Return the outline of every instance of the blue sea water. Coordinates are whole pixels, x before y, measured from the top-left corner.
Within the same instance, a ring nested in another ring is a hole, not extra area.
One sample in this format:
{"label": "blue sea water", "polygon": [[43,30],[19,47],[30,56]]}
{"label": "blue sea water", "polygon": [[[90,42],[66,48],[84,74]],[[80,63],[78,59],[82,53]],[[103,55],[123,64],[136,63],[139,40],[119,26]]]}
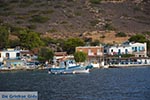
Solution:
{"label": "blue sea water", "polygon": [[38,91],[39,100],[150,100],[150,67],[140,67],[136,68],[120,68],[98,69],[94,69],[88,74],[79,74],[57,75],[52,75],[47,73],[47,70],[37,71],[21,71],[5,72],[1,72],[0,75],[0,91]]}

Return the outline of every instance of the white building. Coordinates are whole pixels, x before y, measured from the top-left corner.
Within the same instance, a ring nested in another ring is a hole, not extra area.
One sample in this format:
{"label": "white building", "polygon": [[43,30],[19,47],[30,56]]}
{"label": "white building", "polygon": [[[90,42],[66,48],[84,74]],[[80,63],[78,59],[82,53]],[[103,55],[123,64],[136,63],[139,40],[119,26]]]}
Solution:
{"label": "white building", "polygon": [[134,57],[147,57],[147,44],[145,43],[131,43],[127,42],[125,43],[124,43],[120,45],[113,46],[107,47],[105,49],[106,52],[104,53],[107,53],[109,55],[119,55],[128,54],[132,54],[136,56]]}
{"label": "white building", "polygon": [[132,48],[132,54],[134,54],[136,58],[137,57],[147,57],[147,43],[130,43],[130,44]]}
{"label": "white building", "polygon": [[113,55],[126,54],[132,54],[132,47],[130,46],[125,46],[119,45],[121,46],[117,45],[119,46],[112,46],[107,48],[107,52],[105,52],[109,55]]}
{"label": "white building", "polygon": [[20,50],[11,49],[7,49],[7,50],[0,51],[0,62],[1,62],[5,59],[16,59],[20,57]]}

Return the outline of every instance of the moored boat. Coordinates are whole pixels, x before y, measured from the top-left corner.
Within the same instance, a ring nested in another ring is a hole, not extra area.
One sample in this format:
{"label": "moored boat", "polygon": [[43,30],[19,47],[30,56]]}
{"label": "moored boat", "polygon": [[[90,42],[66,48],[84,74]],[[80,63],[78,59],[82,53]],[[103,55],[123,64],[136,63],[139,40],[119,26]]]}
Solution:
{"label": "moored boat", "polygon": [[60,65],[58,66],[53,66],[51,69],[50,67],[48,73],[53,74],[69,74],[84,73],[89,73],[90,69],[94,66],[90,65],[88,65],[82,66],[84,65],[75,64],[75,62],[71,60],[67,60],[60,62]]}

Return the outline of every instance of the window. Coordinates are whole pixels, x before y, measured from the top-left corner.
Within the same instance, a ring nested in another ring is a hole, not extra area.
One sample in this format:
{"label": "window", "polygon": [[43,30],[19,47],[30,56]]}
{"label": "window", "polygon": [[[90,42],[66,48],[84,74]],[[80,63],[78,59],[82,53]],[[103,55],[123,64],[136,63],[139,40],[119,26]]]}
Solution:
{"label": "window", "polygon": [[118,54],[121,54],[121,49],[118,49]]}
{"label": "window", "polygon": [[20,57],[20,53],[16,53],[16,57]]}
{"label": "window", "polygon": [[91,49],[88,49],[88,53],[91,53]]}
{"label": "window", "polygon": [[97,53],[100,53],[100,49],[97,49]]}
{"label": "window", "polygon": [[113,52],[113,49],[111,49],[111,52]]}
{"label": "window", "polygon": [[133,52],[134,51],[134,47],[132,47]]}
{"label": "window", "polygon": [[100,49],[97,49],[97,55],[102,55],[102,53]]}
{"label": "window", "polygon": [[144,47],[142,47],[142,50],[144,50]]}
{"label": "window", "polygon": [[80,49],[80,53],[81,52],[84,50]]}
{"label": "window", "polygon": [[137,52],[137,47],[135,47],[135,52]]}
{"label": "window", "polygon": [[107,53],[107,51],[108,50],[104,49],[104,53]]}
{"label": "window", "polygon": [[92,50],[90,49],[88,49],[88,55],[93,55]]}
{"label": "window", "polygon": [[125,49],[125,54],[128,54],[128,49]]}
{"label": "window", "polygon": [[142,50],[140,49],[142,48],[138,47],[138,51]]}
{"label": "window", "polygon": [[6,53],[6,57],[9,59],[10,58],[10,54],[8,53]]}

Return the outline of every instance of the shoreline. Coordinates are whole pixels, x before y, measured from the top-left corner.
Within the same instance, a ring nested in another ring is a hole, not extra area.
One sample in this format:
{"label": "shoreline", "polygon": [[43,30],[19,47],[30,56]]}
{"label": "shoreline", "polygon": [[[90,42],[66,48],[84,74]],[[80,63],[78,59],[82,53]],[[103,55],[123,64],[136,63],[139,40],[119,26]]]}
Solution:
{"label": "shoreline", "polygon": [[[0,73],[3,72],[9,72],[22,71],[37,71],[44,70],[48,70],[50,68],[39,68],[35,69],[0,69]],[[118,69],[122,68],[126,68],[124,69],[129,68],[137,68],[141,67],[139,68],[146,67],[150,67],[150,66],[146,66],[145,65],[141,66],[123,66],[125,67],[121,66],[109,66],[109,70],[110,69],[114,68],[113,69],[115,68],[117,69],[120,68]],[[96,69],[104,69],[102,68],[93,68]]]}
{"label": "shoreline", "polygon": [[20,71],[31,71],[44,70],[48,70],[48,68],[38,68],[36,69],[0,69],[0,72],[7,72]]}
{"label": "shoreline", "polygon": [[127,68],[140,67],[150,67],[150,64],[130,64],[124,65],[122,64],[118,65],[120,64],[116,65],[117,64],[113,65],[110,65],[109,68]]}

